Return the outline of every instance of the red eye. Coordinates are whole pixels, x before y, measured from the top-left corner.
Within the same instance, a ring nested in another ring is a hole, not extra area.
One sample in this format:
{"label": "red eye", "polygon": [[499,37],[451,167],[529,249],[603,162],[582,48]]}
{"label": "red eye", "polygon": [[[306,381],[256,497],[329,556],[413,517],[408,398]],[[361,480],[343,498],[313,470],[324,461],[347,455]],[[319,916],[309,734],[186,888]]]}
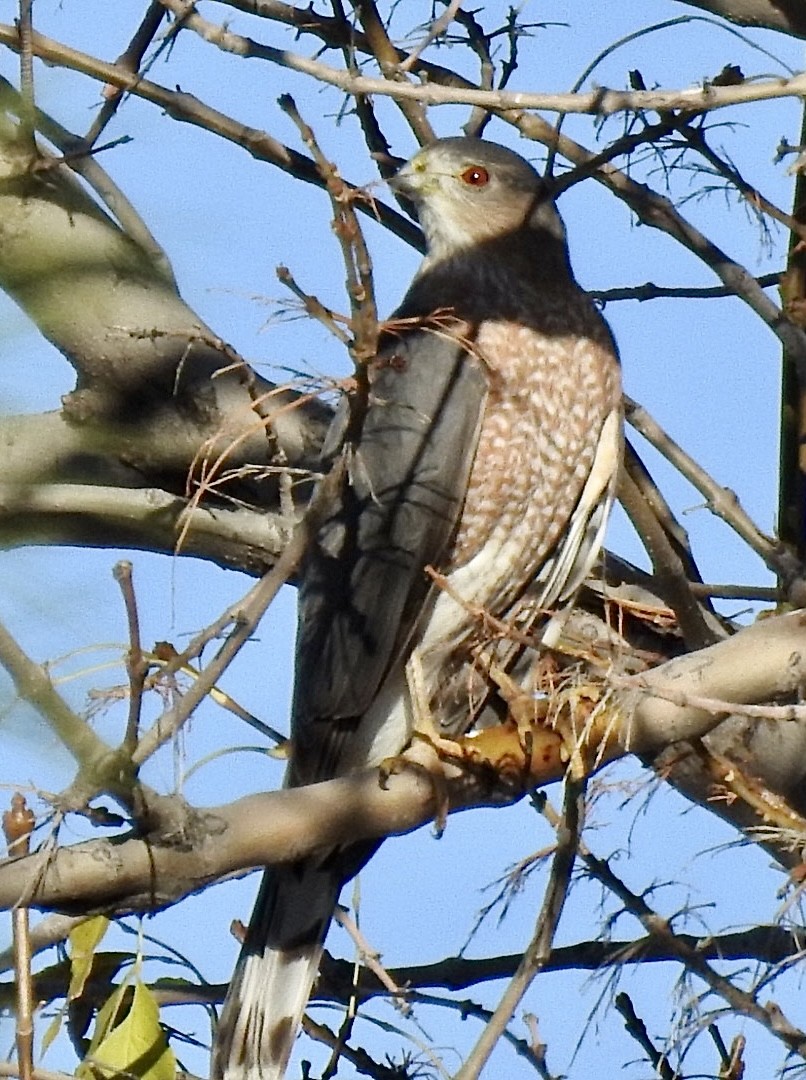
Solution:
{"label": "red eye", "polygon": [[477,187],[484,187],[489,181],[489,174],[486,168],[479,166],[471,166],[464,171],[461,175],[463,182],[470,186]]}

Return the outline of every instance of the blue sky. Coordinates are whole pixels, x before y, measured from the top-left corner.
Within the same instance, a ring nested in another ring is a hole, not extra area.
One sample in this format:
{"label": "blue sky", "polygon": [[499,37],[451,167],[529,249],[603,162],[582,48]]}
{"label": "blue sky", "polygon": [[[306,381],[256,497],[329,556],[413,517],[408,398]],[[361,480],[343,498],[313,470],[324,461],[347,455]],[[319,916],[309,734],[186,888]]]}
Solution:
{"label": "blue sky", "polygon": [[[103,155],[103,164],[127,193],[171,257],[182,294],[213,328],[270,378],[281,380],[286,366],[323,375],[346,373],[349,363],[336,341],[317,325],[277,315],[288,299],[273,274],[279,262],[288,265],[302,286],[336,309],[345,310],[343,276],[324,195],[137,100],[129,100],[108,133],[132,136],[133,142]],[[605,311],[621,347],[626,387],[770,531],[775,519],[780,348],[775,338],[739,300],[611,303]],[[664,882],[651,899],[664,914],[703,903],[699,925],[716,931],[772,918],[783,879],[760,851],[728,849],[734,832],[661,789],[642,802],[653,782],[635,763],[622,763],[601,775],[602,794],[591,812],[588,841],[602,856],[618,851],[617,869],[636,891]],[[481,890],[511,864],[551,842],[548,827],[526,806],[504,811],[476,811],[454,817],[440,842],[426,831],[386,844],[361,878],[361,926],[389,965],[433,960],[461,948],[488,894]],[[54,670],[78,673],[63,689],[77,707],[90,687],[123,683],[123,669],[87,670],[121,654],[101,646],[125,641],[125,619],[110,569],[121,553],[30,549],[5,552],[0,560],[0,615],[31,654],[44,661],[93,646]],[[187,91],[296,147],[297,133],[275,101],[290,90],[347,179],[363,183],[375,178],[351,118],[332,124],[342,102],[335,90],[318,90],[279,69],[222,55],[185,33],[168,64],[156,63],[151,78]],[[635,223],[627,208],[592,181],[575,187],[561,202],[577,276],[590,289],[636,284],[705,285],[716,283],[706,268],[664,236]],[[749,74],[780,74],[784,69],[746,43],[760,44],[796,70],[804,66],[800,44],[766,32],[738,36],[702,19],[638,39],[609,55],[590,81],[623,87],[629,68],[640,68],[648,86],[686,87],[736,62]],[[571,5],[550,0],[524,6],[527,17],[555,23],[525,40],[513,89],[567,90],[597,51],[642,25],[687,13],[684,5],[663,3]],[[133,554],[145,641],[168,638],[180,644],[247,588],[246,579],[203,563]],[[588,1039],[573,1060],[568,1056],[606,984],[603,980],[553,975],[540,978],[525,1006],[539,1016],[551,1068],[577,1078],[601,1074],[601,1056],[620,1062],[638,1057],[619,1023],[596,1012]],[[72,385],[72,371],[5,298],[0,297],[0,403],[9,413],[53,408]],[[232,917],[247,918],[255,877],[224,885],[145,925],[193,957],[211,981],[225,980],[237,951],[226,930]],[[294,594],[288,589],[262,623],[257,640],[227,673],[225,686],[242,704],[277,727],[286,724],[294,614]],[[745,125],[712,137],[766,195],[785,209],[791,202],[792,179],[772,160],[781,135],[798,141],[798,104],[777,101],[719,118]],[[699,495],[648,452],[647,461],[689,531],[705,580],[770,584],[765,570],[701,504]],[[4,742],[0,792],[26,784],[57,791],[70,777],[69,761],[38,720],[13,700],[8,683],[0,680],[0,729]],[[144,6],[131,0],[106,5],[39,0],[34,11],[42,32],[112,60],[125,44]],[[787,236],[774,228],[766,244],[736,199],[715,195],[688,200],[682,211],[754,274],[782,267]],[[194,717],[177,750],[149,766],[148,781],[170,787],[180,771],[225,745],[255,744],[254,735],[233,718],[207,705]],[[256,752],[242,752],[206,764],[185,785],[190,800],[212,804],[280,782],[280,766]],[[88,80],[37,65],[38,104],[70,129],[85,130],[98,103],[98,87]],[[467,955],[519,950],[528,940],[546,876],[535,872],[504,923],[488,919]],[[418,263],[418,254],[369,224],[380,311],[393,309]],[[629,971],[622,980],[654,1035],[668,1034],[669,1003],[681,989],[669,969]],[[591,883],[574,889],[558,942],[588,939],[613,907]],[[215,3],[203,12],[237,30],[304,52],[314,47]],[[468,1047],[477,1027],[424,1008],[422,1023],[436,1047]],[[749,1027],[748,1075],[770,1075],[783,1058],[778,1045]],[[646,558],[621,515],[614,516],[608,546],[643,565]],[[417,149],[389,101],[377,110],[401,156]],[[539,162],[543,151],[496,122],[486,132]],[[439,134],[455,134],[466,117],[465,109],[446,107],[430,113]],[[489,1077],[530,1075],[509,1050],[499,1047]],[[594,122],[578,116],[565,123],[566,133],[593,147]],[[685,173],[672,178],[675,199],[695,193],[700,180]],[[204,1015],[167,1017],[207,1038]],[[95,720],[100,733],[118,732],[120,716],[113,711]],[[61,1044],[44,1064],[71,1068],[71,1053]],[[206,1055],[192,1049],[182,1054],[189,1068],[203,1074]],[[494,1004],[501,987],[470,991],[473,1000]],[[12,55],[0,53],[0,74],[15,78]],[[386,1022],[397,1022],[391,1007],[380,1002],[372,1011]],[[0,1054],[12,1038],[11,1024],[0,1019]],[[613,935],[635,934],[634,921],[621,917]],[[687,1067],[713,1070],[715,1058],[702,1054]],[[780,1001],[795,1012],[797,982]],[[621,120],[606,123],[601,139],[616,137]],[[351,948],[340,931],[332,940],[346,956]],[[627,1078],[648,1076],[648,1066],[626,1069]],[[454,1069],[459,1059],[447,1048],[445,1062]],[[68,822],[62,839],[82,832]],[[725,1023],[726,1042],[737,1028]]]}

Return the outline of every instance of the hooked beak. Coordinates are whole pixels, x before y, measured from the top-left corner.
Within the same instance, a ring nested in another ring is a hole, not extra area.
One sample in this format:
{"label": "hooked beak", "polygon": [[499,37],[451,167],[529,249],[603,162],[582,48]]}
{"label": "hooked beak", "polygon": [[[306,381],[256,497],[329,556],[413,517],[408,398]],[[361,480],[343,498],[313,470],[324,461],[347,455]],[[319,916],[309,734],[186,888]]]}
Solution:
{"label": "hooked beak", "polygon": [[418,166],[416,157],[411,161],[405,163],[395,175],[387,182],[394,192],[415,201],[425,193],[429,182],[429,177],[421,162]]}

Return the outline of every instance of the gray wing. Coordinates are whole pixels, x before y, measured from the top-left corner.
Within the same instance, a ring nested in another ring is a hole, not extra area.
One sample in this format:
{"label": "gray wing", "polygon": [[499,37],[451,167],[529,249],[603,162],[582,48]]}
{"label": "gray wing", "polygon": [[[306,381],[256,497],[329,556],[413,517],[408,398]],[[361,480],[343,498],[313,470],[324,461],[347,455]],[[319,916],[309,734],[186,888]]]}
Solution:
{"label": "gray wing", "polygon": [[373,367],[369,405],[357,444],[342,451],[351,454],[347,477],[338,498],[313,537],[305,561],[300,592],[293,718],[295,739],[294,772],[306,782],[332,774],[339,739],[350,732],[374,698],[391,667],[405,655],[414,624],[427,600],[431,582],[423,567],[438,565],[454,532],[462,508],[487,392],[487,381],[481,366],[453,339],[424,329],[394,338],[388,337]]}

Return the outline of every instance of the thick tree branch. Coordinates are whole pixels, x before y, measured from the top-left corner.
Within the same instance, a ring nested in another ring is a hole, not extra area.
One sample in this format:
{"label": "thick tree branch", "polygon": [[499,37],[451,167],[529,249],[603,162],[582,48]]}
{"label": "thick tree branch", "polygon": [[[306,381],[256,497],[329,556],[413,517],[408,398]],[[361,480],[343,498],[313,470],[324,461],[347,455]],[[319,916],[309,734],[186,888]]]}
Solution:
{"label": "thick tree branch", "polygon": [[[436,793],[426,771],[415,765],[391,776],[382,788],[375,769],[303,788],[250,796],[226,806],[206,810],[190,808],[177,798],[162,800],[161,817],[170,803],[170,836],[94,841],[4,864],[0,869],[0,907],[10,907],[24,896],[35,906],[72,913],[87,910],[152,910],[169,904],[227,875],[258,866],[294,860],[352,841],[404,833],[434,819]],[[806,682],[806,612],[800,611],[762,621],[703,651],[675,659],[632,681],[634,689],[617,691],[614,701],[622,720],[610,722],[613,757],[628,750],[652,756],[670,743],[698,737],[717,726],[724,714],[708,712],[685,702],[686,693],[718,698],[727,703],[765,701],[795,691]],[[532,742],[530,768],[510,757],[508,768],[486,764],[480,753],[468,751],[467,767],[449,765],[447,794],[452,810],[513,802],[532,785],[560,777],[565,769],[560,733],[537,728]],[[678,694],[678,703],[653,696],[653,688]],[[469,747],[484,746],[482,737],[469,740]]]}
{"label": "thick tree branch", "polygon": [[[331,411],[315,399],[277,388],[255,375],[185,304],[159,258],[133,241],[99,208],[64,166],[46,158],[33,164],[20,148],[14,121],[0,115],[0,177],[5,178],[0,197],[0,283],[77,370],[79,388],[67,397],[62,414],[5,419],[0,427],[5,453],[4,483],[0,527],[9,540],[19,540],[25,527],[42,540],[58,538],[83,542],[93,518],[109,509],[108,531],[97,539],[172,550],[176,537],[169,536],[182,506],[164,493],[183,496],[195,468],[195,484],[231,477],[227,492],[269,508],[277,504],[277,473],[285,468],[304,470],[315,461]],[[41,488],[51,482],[162,489],[150,507],[148,494],[112,509],[108,494]],[[249,552],[256,546],[248,528],[234,562],[257,571],[266,565],[266,551]],[[234,565],[211,532],[208,541],[188,541],[200,553]],[[275,545],[270,526],[265,533],[270,548]],[[49,511],[62,522],[45,523]],[[146,518],[156,534],[149,537]],[[25,499],[31,514],[25,521]]]}
{"label": "thick tree branch", "polygon": [[[435,788],[426,771],[412,766],[388,778],[386,788],[380,785],[376,769],[309,787],[250,796],[229,805],[205,810],[185,807],[183,829],[164,842],[134,837],[97,840],[0,864],[0,907],[9,908],[22,899],[36,907],[67,912],[156,910],[229,875],[262,865],[293,860],[351,841],[406,832],[434,818],[436,811]],[[523,794],[521,789],[500,790],[492,796],[489,774],[478,780],[469,775],[457,778],[450,788],[453,809],[509,802]],[[178,810],[182,800],[173,799]]]}
{"label": "thick tree branch", "polygon": [[[806,683],[806,611],[798,611],[756,622],[728,639],[698,652],[679,657],[634,678],[636,690],[628,692],[630,700],[620,700],[620,706],[631,718],[621,738],[625,747],[635,753],[652,753],[671,742],[700,737],[708,733],[724,718],[683,703],[687,694],[717,699],[727,702],[762,702],[789,695],[800,695]],[[677,704],[652,695],[654,687],[663,692],[680,693]],[[644,691],[650,695],[649,699],[638,700]]]}
{"label": "thick tree branch", "polygon": [[0,483],[0,545],[4,547],[43,545],[70,545],[86,547],[115,547],[197,557],[258,577],[272,567],[283,551],[293,522],[284,519],[282,514],[237,507],[196,505],[189,499],[154,488],[123,488],[93,484],[59,484],[19,485]]}

